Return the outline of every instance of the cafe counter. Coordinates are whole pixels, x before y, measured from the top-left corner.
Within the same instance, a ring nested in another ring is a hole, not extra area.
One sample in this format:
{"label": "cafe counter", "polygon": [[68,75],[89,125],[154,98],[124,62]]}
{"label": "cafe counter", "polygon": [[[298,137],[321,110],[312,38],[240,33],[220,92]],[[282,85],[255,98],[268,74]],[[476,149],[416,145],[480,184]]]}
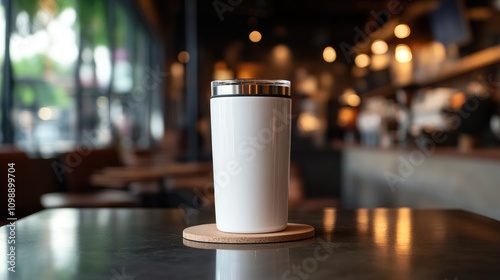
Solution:
{"label": "cafe counter", "polygon": [[354,146],[343,146],[342,166],[343,180],[341,189],[343,206],[347,208],[368,207],[401,207],[424,208],[460,208],[500,220],[500,208],[498,203],[500,196],[500,150],[496,149],[461,152],[452,148],[437,148],[430,146],[408,148],[395,148],[385,149]]}

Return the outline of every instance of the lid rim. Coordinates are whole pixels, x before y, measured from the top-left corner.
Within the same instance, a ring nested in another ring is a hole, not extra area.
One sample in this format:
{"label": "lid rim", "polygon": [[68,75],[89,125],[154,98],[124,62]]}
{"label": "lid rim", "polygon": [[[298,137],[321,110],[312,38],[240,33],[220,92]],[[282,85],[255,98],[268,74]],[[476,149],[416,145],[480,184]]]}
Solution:
{"label": "lid rim", "polygon": [[290,81],[286,80],[277,80],[255,79],[234,79],[230,80],[216,80],[211,82],[211,96],[234,95],[257,95],[262,96],[269,95],[280,96],[278,95],[286,96],[290,96]]}

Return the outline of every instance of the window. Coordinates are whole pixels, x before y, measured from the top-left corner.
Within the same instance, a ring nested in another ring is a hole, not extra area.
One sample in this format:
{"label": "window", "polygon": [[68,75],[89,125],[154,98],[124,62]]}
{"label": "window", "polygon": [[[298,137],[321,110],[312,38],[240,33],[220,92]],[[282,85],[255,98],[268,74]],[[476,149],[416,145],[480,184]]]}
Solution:
{"label": "window", "polygon": [[74,74],[78,55],[77,18],[75,2],[70,0],[57,2],[49,1],[22,0],[13,2],[13,27],[10,34],[10,53],[13,75],[13,104],[12,113],[14,125],[14,137],[16,144],[28,151],[38,151],[50,153],[55,149],[68,149],[75,141],[75,89]]}
{"label": "window", "polygon": [[81,129],[80,141],[89,142],[93,146],[103,146],[111,143],[113,131],[110,122],[109,97],[109,89],[111,84],[112,70],[113,68],[111,58],[110,29],[108,25],[109,19],[107,16],[108,11],[107,7],[108,1],[96,0],[90,0],[86,1],[80,1],[81,23],[81,49],[82,47],[81,60],[78,76],[81,93],[80,114],[79,125]]}
{"label": "window", "polygon": [[[159,124],[163,125],[162,102],[160,86],[145,84],[150,80],[157,81],[147,75],[157,75],[158,64],[160,51],[153,52],[153,38],[138,12],[135,1],[129,0],[81,0],[24,0],[12,1],[12,7],[6,11],[0,0],[0,65],[7,50],[10,54],[11,66],[6,68],[12,77],[12,85],[1,87],[5,76],[0,66],[0,119],[3,133],[10,132],[3,127],[5,122],[14,130],[8,138],[0,133],[0,143],[12,143],[33,154],[51,155],[74,148],[81,143],[102,146],[118,141],[128,147],[148,147],[158,138]],[[5,33],[10,35],[10,47],[4,51]],[[12,27],[6,30],[6,19],[12,16]],[[152,125],[153,114],[156,130],[153,138]]]}

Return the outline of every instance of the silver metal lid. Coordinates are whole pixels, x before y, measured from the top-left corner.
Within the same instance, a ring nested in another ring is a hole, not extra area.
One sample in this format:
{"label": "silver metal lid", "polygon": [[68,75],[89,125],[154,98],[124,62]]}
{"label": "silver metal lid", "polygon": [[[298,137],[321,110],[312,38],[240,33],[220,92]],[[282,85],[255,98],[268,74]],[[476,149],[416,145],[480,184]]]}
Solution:
{"label": "silver metal lid", "polygon": [[253,79],[235,79],[233,80],[216,80],[211,82],[212,93],[211,96],[214,97],[232,95],[260,95],[264,96],[268,95],[273,96],[277,96],[290,97],[290,81],[284,80],[275,80]]}

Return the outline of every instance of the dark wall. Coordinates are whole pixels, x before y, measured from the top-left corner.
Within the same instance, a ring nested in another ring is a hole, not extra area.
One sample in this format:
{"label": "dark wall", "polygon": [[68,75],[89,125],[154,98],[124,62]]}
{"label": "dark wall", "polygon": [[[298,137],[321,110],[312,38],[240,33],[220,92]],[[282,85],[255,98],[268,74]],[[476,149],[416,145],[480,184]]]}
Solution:
{"label": "dark wall", "polygon": [[342,154],[340,151],[331,149],[315,149],[311,150],[292,151],[291,159],[292,163],[296,164],[299,168],[303,182],[304,189],[306,197],[340,197],[341,175],[341,158]]}

